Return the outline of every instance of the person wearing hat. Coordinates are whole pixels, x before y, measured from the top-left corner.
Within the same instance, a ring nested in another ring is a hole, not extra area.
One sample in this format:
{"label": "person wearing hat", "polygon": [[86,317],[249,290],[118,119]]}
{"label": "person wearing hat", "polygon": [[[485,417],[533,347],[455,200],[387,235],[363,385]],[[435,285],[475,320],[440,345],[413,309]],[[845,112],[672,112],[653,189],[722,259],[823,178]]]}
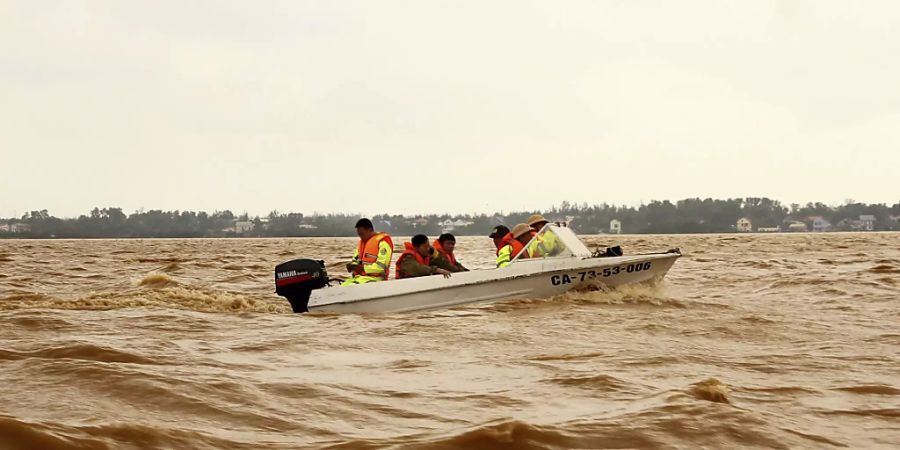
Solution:
{"label": "person wearing hat", "polygon": [[396,266],[397,279],[409,278],[427,276],[437,274],[443,275],[445,278],[449,278],[451,273],[451,267],[447,261],[441,254],[430,245],[427,236],[420,234],[412,237],[411,242],[405,243],[405,250],[398,259]]}
{"label": "person wearing hat", "polygon": [[[508,231],[508,228],[502,225],[495,227],[490,236],[494,241],[497,251],[497,257],[496,262],[498,268],[508,266],[513,258],[523,250],[525,246],[531,239],[531,229],[527,224],[521,223],[514,227],[512,231]],[[522,253],[521,259],[529,256],[527,251]],[[506,233],[501,235],[505,231]]]}
{"label": "person wearing hat", "polygon": [[547,230],[543,233],[539,233],[548,222],[541,214],[535,214],[528,218],[527,224],[538,234],[536,238],[529,247],[528,251],[530,256],[536,258],[554,256],[561,252],[561,247],[557,237],[552,231]]}
{"label": "person wearing hat", "polygon": [[511,258],[510,253],[512,249],[509,241],[513,240],[509,229],[503,225],[499,225],[494,228],[489,236],[493,241],[496,248],[496,256],[497,254],[496,264],[498,268],[508,266]]}

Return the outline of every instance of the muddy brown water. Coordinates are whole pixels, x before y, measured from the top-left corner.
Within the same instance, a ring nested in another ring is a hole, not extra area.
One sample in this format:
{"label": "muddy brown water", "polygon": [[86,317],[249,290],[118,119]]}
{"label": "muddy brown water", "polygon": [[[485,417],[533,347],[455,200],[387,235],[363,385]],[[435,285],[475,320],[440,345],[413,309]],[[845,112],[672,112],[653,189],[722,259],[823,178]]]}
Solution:
{"label": "muddy brown water", "polygon": [[[759,235],[589,236],[588,244],[622,244],[627,253],[683,248],[685,254],[659,286],[567,294],[553,299],[526,299],[416,314],[372,315],[291,315],[287,303],[272,293],[273,265],[302,255],[328,259],[333,273],[351,256],[353,239],[120,240],[0,241],[0,449],[208,448],[473,449],[600,448],[900,448],[900,233]],[[472,237],[459,239],[460,260],[477,268],[491,267],[490,240]]]}

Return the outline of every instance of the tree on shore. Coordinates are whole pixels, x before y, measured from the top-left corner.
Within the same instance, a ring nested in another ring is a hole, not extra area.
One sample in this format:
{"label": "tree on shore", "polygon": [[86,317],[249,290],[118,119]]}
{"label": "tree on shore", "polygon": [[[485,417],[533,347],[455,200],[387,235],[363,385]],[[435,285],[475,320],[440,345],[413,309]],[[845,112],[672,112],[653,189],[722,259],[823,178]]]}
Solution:
{"label": "tree on shore", "polygon": [[[592,205],[564,202],[545,211],[525,211],[488,215],[484,214],[464,215],[437,214],[412,216],[381,214],[370,217],[378,229],[400,236],[407,236],[420,233],[436,236],[443,231],[446,220],[466,225],[454,227],[453,234],[486,236],[495,225],[502,223],[510,226],[526,220],[531,214],[541,213],[551,220],[573,220],[572,225],[578,232],[588,234],[606,232],[612,219],[620,220],[627,233],[721,233],[734,231],[736,221],[743,217],[750,219],[755,227],[785,227],[789,222],[798,221],[811,225],[814,218],[821,217],[836,227],[856,220],[865,215],[875,216],[875,230],[900,230],[900,202],[893,205],[860,203],[850,200],[839,206],[830,206],[819,202],[784,206],[779,201],[766,198],[749,197],[730,199],[692,198],[675,201],[655,201],[637,206],[617,206],[605,203]],[[279,237],[355,236],[354,225],[360,214],[313,214],[272,212],[264,217],[250,217],[245,213],[237,216],[229,210],[212,212],[141,210],[126,215],[120,207],[96,208],[76,218],[56,218],[45,209],[31,211],[18,218],[0,219],[0,237],[13,238],[143,238],[166,237],[231,237],[236,236]]]}

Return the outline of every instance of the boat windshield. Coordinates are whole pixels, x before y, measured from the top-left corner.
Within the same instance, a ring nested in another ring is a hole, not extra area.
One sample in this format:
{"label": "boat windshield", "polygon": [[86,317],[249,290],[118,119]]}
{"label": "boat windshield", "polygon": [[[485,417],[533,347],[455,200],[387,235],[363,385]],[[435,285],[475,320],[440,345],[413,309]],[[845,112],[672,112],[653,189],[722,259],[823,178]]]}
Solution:
{"label": "boat windshield", "polygon": [[590,256],[591,252],[578,238],[570,228],[566,227],[558,226],[554,224],[546,224],[532,239],[516,257],[514,261],[521,259],[535,259],[569,257],[583,257]]}

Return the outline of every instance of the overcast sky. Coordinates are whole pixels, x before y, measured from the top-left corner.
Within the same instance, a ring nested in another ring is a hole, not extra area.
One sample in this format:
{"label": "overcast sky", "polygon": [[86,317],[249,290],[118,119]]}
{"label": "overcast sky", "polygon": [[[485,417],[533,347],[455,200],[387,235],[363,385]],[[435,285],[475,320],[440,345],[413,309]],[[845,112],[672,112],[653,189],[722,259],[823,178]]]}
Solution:
{"label": "overcast sky", "polygon": [[96,206],[155,209],[224,210],[265,214],[271,211],[391,213],[476,212],[546,208],[562,201],[625,204],[690,197],[767,196],[787,202],[900,202],[900,1],[545,1],[306,1],[4,1],[0,2],[0,217],[46,208],[56,216],[77,216]]}

